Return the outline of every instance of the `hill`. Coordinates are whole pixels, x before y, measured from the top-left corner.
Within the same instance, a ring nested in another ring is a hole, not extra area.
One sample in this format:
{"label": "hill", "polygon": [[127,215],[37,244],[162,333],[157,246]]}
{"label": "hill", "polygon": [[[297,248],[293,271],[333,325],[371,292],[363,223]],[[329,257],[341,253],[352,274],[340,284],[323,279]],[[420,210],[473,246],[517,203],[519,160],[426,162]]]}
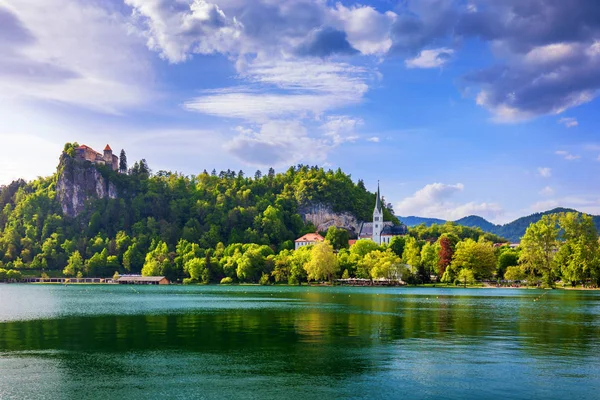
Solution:
{"label": "hill", "polygon": [[[476,227],[480,228],[484,231],[503,237],[513,242],[519,242],[521,238],[530,224],[539,221],[543,215],[565,212],[578,212],[577,210],[565,208],[556,208],[548,211],[533,214],[519,218],[509,223],[502,225],[497,225],[492,223],[481,217],[473,215],[465,217],[455,221],[457,224],[470,227]],[[397,217],[409,227],[424,224],[429,227],[433,224],[442,224],[447,221],[433,218],[426,218],[410,216],[411,217]],[[592,216],[596,229],[600,230],[600,216]]]}
{"label": "hill", "polygon": [[[76,143],[67,143],[55,174],[30,182],[16,181],[0,189],[0,267],[42,270],[63,270],[70,256],[78,252],[85,262],[94,257],[101,259],[101,270],[90,270],[87,274],[105,276],[117,270],[136,273],[142,269],[145,255],[159,243],[164,243],[170,253],[175,253],[181,239],[205,249],[211,249],[232,243],[252,243],[269,246],[276,251],[293,248],[293,240],[305,233],[321,229],[320,222],[347,221],[349,225],[371,219],[376,195],[367,191],[362,181],[355,182],[340,170],[332,171],[300,164],[278,174],[272,168],[265,174],[258,170],[253,176],[247,176],[241,171],[203,172],[194,176],[184,176],[176,172],[160,171],[153,174],[144,160],[137,162],[125,173],[118,173],[108,166],[78,157]],[[384,209],[384,220],[399,223],[389,210]]]}

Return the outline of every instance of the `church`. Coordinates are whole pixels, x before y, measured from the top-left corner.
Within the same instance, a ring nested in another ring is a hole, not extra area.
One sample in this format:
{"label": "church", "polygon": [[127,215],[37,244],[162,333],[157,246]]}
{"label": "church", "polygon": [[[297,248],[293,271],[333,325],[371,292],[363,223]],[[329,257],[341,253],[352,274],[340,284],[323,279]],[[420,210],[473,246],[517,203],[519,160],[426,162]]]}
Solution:
{"label": "church", "polygon": [[384,244],[389,244],[392,238],[396,236],[406,235],[408,231],[407,227],[403,224],[399,225],[395,225],[390,221],[383,221],[383,205],[381,200],[379,184],[378,182],[377,196],[375,206],[373,213],[373,222],[363,222],[360,228],[358,238],[361,239],[370,239],[379,245]]}

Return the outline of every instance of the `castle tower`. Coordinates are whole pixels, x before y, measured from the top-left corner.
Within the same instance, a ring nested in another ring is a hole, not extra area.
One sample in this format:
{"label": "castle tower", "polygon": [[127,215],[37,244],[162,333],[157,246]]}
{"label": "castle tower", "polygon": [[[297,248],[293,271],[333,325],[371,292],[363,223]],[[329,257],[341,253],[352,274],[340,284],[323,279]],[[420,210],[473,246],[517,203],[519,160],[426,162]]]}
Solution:
{"label": "castle tower", "polygon": [[105,148],[104,147],[103,158],[104,160],[106,165],[111,166],[112,166],[112,159],[113,153],[112,155],[112,150],[108,144],[107,144]]}
{"label": "castle tower", "polygon": [[381,199],[380,195],[379,182],[378,183],[378,188],[377,193],[376,202],[373,214],[373,222],[372,239],[376,244],[381,244],[381,232],[383,228],[383,211]]}

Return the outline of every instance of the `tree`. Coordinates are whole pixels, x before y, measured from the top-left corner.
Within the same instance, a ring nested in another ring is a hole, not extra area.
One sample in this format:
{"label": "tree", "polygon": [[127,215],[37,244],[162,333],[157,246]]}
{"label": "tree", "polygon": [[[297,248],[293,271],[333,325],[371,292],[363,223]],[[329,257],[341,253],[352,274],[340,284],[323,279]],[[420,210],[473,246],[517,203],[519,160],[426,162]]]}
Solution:
{"label": "tree", "polygon": [[404,250],[402,257],[404,262],[414,268],[418,268],[421,263],[421,248],[419,244],[416,239],[412,237],[408,237],[406,240]]}
{"label": "tree", "polygon": [[401,280],[404,272],[406,272],[400,257],[395,254],[391,249],[384,250],[386,251],[377,250],[366,255],[361,262],[369,272],[371,279],[377,279],[382,278],[392,280]]}
{"label": "tree", "polygon": [[497,260],[496,272],[496,276],[500,278],[503,277],[508,267],[518,266],[518,262],[519,254],[516,250],[508,248],[502,248]]}
{"label": "tree", "polygon": [[189,275],[192,281],[196,282],[201,279],[202,273],[205,268],[205,260],[198,258],[192,258],[185,263],[185,269]]}
{"label": "tree", "polygon": [[64,268],[63,273],[66,276],[76,276],[78,272],[83,271],[83,260],[79,252],[80,251],[75,251],[70,256],[66,267]]}
{"label": "tree", "polygon": [[521,267],[517,266],[510,266],[506,268],[506,272],[504,274],[504,279],[508,281],[519,281],[523,280],[527,277],[526,276]]}
{"label": "tree", "polygon": [[464,269],[461,269],[458,275],[458,280],[466,286],[468,284],[473,284],[475,281],[475,276],[472,270],[470,269],[462,268]]}
{"label": "tree", "polygon": [[472,239],[467,239],[457,244],[456,249],[451,266],[454,272],[459,272],[463,269],[471,270],[475,278],[487,278],[492,276],[496,266],[496,259],[492,245],[490,242],[481,241],[477,242]]}
{"label": "tree", "polygon": [[334,226],[328,227],[327,233],[325,239],[333,246],[334,250],[339,250],[343,248],[349,248],[349,235],[347,230],[343,228],[338,228]]}
{"label": "tree", "polygon": [[530,224],[522,238],[520,245],[521,249],[521,253],[519,259],[519,264],[523,267],[526,274],[532,277],[541,276],[546,285],[553,286],[556,275],[556,271],[555,256],[558,249],[558,237],[559,231],[557,215],[552,214],[550,215],[544,215],[538,222]]}
{"label": "tree", "polygon": [[125,153],[124,149],[121,149],[120,155],[119,158],[119,172],[124,174],[127,173],[128,169],[126,153]]}
{"label": "tree", "polygon": [[[166,275],[171,269],[171,260],[169,256],[168,247],[166,243],[160,240],[156,245],[154,249],[147,253],[143,267],[141,272],[143,276],[159,276]],[[166,276],[170,281],[173,277]]]}
{"label": "tree", "polygon": [[454,253],[454,249],[450,240],[447,235],[442,235],[438,241],[439,245],[438,258],[439,259],[438,264],[438,275],[443,276],[447,267],[451,264]]}
{"label": "tree", "polygon": [[312,247],[311,252],[310,261],[306,263],[304,267],[306,271],[309,280],[319,280],[327,278],[332,282],[333,275],[339,271],[339,265],[336,256],[333,251],[333,247],[326,241],[317,243]]}
{"label": "tree", "polygon": [[393,252],[400,257],[402,257],[404,250],[406,240],[405,236],[393,236],[389,244],[389,248],[392,249]]}
{"label": "tree", "polygon": [[435,246],[428,242],[426,242],[421,249],[421,253],[420,257],[421,259],[421,263],[425,269],[428,275],[432,274],[437,273],[437,268],[439,260],[437,251]]}
{"label": "tree", "polygon": [[578,283],[593,278],[597,279],[600,260],[600,251],[597,232],[592,218],[588,215],[571,212],[558,215],[558,219],[559,225],[562,230],[562,242],[556,256],[556,263],[560,271],[563,280],[569,282],[574,286]]}

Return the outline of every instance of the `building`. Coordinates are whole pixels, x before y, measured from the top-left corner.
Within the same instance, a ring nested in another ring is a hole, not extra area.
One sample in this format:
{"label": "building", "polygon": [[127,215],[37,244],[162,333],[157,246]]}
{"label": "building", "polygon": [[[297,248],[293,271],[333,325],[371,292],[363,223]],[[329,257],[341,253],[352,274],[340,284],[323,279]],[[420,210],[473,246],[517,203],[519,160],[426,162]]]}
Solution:
{"label": "building", "polygon": [[102,155],[90,147],[86,145],[81,145],[75,149],[75,155],[77,159],[84,160],[91,162],[94,164],[105,165],[109,166],[115,171],[117,171],[119,167],[119,157],[113,154],[112,150],[107,143]]}
{"label": "building", "polygon": [[116,282],[119,284],[127,284],[150,285],[165,285],[170,283],[166,277],[162,276],[152,276],[130,275],[125,275],[118,278]]}
{"label": "building", "polygon": [[403,224],[399,225],[395,225],[390,221],[383,221],[383,205],[381,200],[379,184],[378,185],[377,196],[373,216],[373,222],[363,222],[359,230],[358,239],[370,239],[379,244],[389,244],[394,236],[406,235],[408,231],[407,227]]}
{"label": "building", "polygon": [[326,239],[323,237],[318,233],[308,233],[299,238],[295,240],[295,248],[296,250],[303,246],[312,245],[318,242],[322,242]]}

